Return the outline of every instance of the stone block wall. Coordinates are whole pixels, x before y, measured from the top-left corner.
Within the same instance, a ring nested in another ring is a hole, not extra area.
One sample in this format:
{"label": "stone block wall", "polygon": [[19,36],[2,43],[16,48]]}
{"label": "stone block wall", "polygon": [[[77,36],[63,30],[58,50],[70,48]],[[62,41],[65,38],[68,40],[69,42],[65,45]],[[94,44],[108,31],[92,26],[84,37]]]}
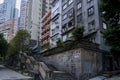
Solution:
{"label": "stone block wall", "polygon": [[72,50],[66,51],[62,53],[57,54],[43,57],[42,60],[46,63],[52,65],[58,69],[59,70],[64,71],[71,74],[72,75],[78,79],[76,80],[87,80],[88,78],[97,74],[102,70],[101,54],[98,49],[98,51],[96,51],[92,50],[83,48],[76,48],[78,49],[74,49]]}

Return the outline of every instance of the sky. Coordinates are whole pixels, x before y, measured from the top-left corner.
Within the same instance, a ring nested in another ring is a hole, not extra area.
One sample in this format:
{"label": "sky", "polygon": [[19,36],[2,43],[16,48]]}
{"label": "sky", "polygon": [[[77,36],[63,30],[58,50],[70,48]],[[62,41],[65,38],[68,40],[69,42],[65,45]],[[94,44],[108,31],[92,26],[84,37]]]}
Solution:
{"label": "sky", "polygon": [[0,4],[3,3],[4,0],[0,0]]}

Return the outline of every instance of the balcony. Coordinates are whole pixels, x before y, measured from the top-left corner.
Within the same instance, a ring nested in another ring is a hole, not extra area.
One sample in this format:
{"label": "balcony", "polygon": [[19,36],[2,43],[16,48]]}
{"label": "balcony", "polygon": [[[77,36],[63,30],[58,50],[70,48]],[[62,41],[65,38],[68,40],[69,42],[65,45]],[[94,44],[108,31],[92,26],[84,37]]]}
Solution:
{"label": "balcony", "polygon": [[60,12],[59,7],[54,11],[53,11],[51,15],[51,19],[52,19],[58,15],[60,14]]}
{"label": "balcony", "polygon": [[43,34],[41,38],[43,39],[50,36],[50,32],[45,33],[44,36]]}
{"label": "balcony", "polygon": [[47,25],[47,27],[46,25],[44,29],[42,29],[42,33],[47,32],[50,30],[50,25]]}

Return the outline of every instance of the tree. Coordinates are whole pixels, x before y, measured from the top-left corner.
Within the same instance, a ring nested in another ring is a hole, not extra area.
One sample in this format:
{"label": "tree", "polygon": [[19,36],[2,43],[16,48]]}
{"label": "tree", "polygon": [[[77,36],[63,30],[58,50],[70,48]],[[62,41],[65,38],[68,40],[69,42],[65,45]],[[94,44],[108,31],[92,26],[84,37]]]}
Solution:
{"label": "tree", "polygon": [[83,34],[84,30],[83,26],[82,26],[78,24],[79,25],[75,26],[75,30],[74,28],[72,35],[73,33],[73,38],[77,41],[79,41],[83,39]]}
{"label": "tree", "polygon": [[30,42],[30,34],[25,30],[19,30],[14,38],[10,41],[9,45],[9,49],[8,50],[9,54],[19,53],[21,50],[21,52],[25,52],[29,50],[30,46],[29,48]]}
{"label": "tree", "polygon": [[20,52],[20,51],[24,52],[28,50],[30,42],[30,34],[25,30],[19,30],[13,40],[14,41],[14,45],[16,48],[16,50]]}
{"label": "tree", "polygon": [[[14,66],[18,66],[19,64],[20,70],[24,68],[22,67],[23,65],[23,63],[21,63],[21,59],[20,52],[24,53],[25,52],[29,52],[30,48],[29,44],[30,46],[30,34],[25,30],[19,30],[16,34],[14,38],[10,41],[8,50],[8,54],[9,60],[10,62],[7,63]],[[12,64],[11,62],[12,60]]]}
{"label": "tree", "polygon": [[120,0],[102,0],[100,5],[100,9],[102,17],[103,17],[103,21],[107,24],[107,29],[103,32],[103,36],[105,39],[110,49],[112,54],[113,54],[114,58],[119,59],[120,59],[120,37],[119,39],[120,35]]}
{"label": "tree", "polygon": [[0,34],[0,56],[5,58],[7,51],[8,47],[8,43],[7,42],[4,38],[3,34],[1,32]]}

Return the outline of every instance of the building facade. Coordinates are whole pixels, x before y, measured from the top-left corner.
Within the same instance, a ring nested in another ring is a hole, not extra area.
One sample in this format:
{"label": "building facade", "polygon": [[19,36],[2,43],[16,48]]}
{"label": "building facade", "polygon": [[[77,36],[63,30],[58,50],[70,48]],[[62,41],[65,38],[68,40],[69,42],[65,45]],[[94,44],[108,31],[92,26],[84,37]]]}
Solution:
{"label": "building facade", "polygon": [[15,19],[15,13],[16,11],[15,10],[16,0],[12,1],[14,0],[3,0],[5,1],[1,4],[0,5],[0,23],[2,23],[10,19]]}
{"label": "building facade", "polygon": [[[18,29],[18,14],[19,14],[19,8],[18,8],[19,7],[17,3],[19,3],[19,1],[18,0],[14,0],[14,1],[13,0],[4,0],[2,4],[0,4],[0,23],[2,26],[3,24],[7,24],[8,21],[8,24],[12,24],[12,26],[9,26],[13,28],[12,32],[15,37],[15,35]],[[4,35],[5,31],[3,32]],[[11,21],[13,21],[13,23]],[[6,33],[8,33],[7,31]],[[8,30],[5,30],[8,31]],[[6,39],[8,40],[7,38]],[[14,20],[14,21],[13,20]],[[13,26],[13,27],[12,26]],[[2,28],[1,28],[2,29]],[[10,31],[10,30],[9,30]],[[10,32],[9,32],[10,33]],[[6,35],[6,34],[5,34]],[[11,34],[10,34],[11,35]]]}
{"label": "building facade", "polygon": [[26,29],[26,20],[27,8],[27,0],[21,0],[20,13],[20,18],[19,29]]}
{"label": "building facade", "polygon": [[42,14],[42,10],[41,7],[42,9],[41,5],[42,7],[41,0],[28,0],[27,5],[27,9],[26,22],[26,28],[30,34],[31,36],[31,40],[38,40],[39,38],[39,31],[40,27],[41,23],[40,25],[41,21]]}
{"label": "building facade", "polygon": [[61,4],[62,0],[52,0],[51,3],[51,24],[50,37],[50,43],[51,47],[56,47],[57,44],[56,43],[61,37]]}
{"label": "building facade", "polygon": [[26,14],[26,25],[25,23],[26,28],[30,34],[31,36],[31,40],[36,41],[38,41],[40,37],[40,30],[42,25],[42,21],[41,23],[42,19],[43,15],[44,16],[48,9],[49,8],[45,5],[49,3],[49,0],[28,0],[27,3],[27,7],[26,11],[27,9]]}
{"label": "building facade", "polygon": [[74,27],[78,24],[79,24],[84,27],[84,36],[88,38],[89,38],[89,40],[95,43],[100,44],[101,44],[101,35],[100,31],[102,26],[101,26],[99,14],[99,7],[98,9],[99,4],[99,0],[63,0],[62,3],[62,40],[63,42],[68,40],[71,39],[72,35],[72,29],[74,29]]}
{"label": "building facade", "polygon": [[47,14],[43,16],[42,21],[41,34],[41,39],[40,37],[41,41],[41,50],[43,51],[48,49],[49,47],[50,49],[50,29],[51,15],[51,11],[50,10],[46,13]]}
{"label": "building facade", "polygon": [[71,39],[72,35],[72,29],[73,31],[75,24],[76,26],[75,21],[76,16],[75,18],[76,13],[75,10],[76,6],[75,8],[76,4],[75,6],[76,0],[62,0],[62,20],[61,18],[62,26],[61,33],[62,37],[62,41],[64,42],[70,39]]}
{"label": "building facade", "polygon": [[3,33],[4,34],[4,38],[9,42],[14,36],[14,21],[16,20],[12,19],[10,19],[4,22],[5,23],[0,24],[0,33]]}
{"label": "building facade", "polygon": [[84,37],[85,37],[91,41],[91,42],[96,43],[100,45],[100,49],[106,49],[108,48],[104,45],[104,41],[102,37],[102,33],[101,32],[103,27],[102,22],[99,11],[99,6],[100,0],[60,0],[62,1],[56,0],[52,0],[51,3],[52,1],[51,14],[51,42],[50,40],[51,47],[56,46],[56,43],[59,38],[64,42],[68,40],[71,40],[72,38],[72,32],[76,25],[80,24],[80,25],[84,27]]}

